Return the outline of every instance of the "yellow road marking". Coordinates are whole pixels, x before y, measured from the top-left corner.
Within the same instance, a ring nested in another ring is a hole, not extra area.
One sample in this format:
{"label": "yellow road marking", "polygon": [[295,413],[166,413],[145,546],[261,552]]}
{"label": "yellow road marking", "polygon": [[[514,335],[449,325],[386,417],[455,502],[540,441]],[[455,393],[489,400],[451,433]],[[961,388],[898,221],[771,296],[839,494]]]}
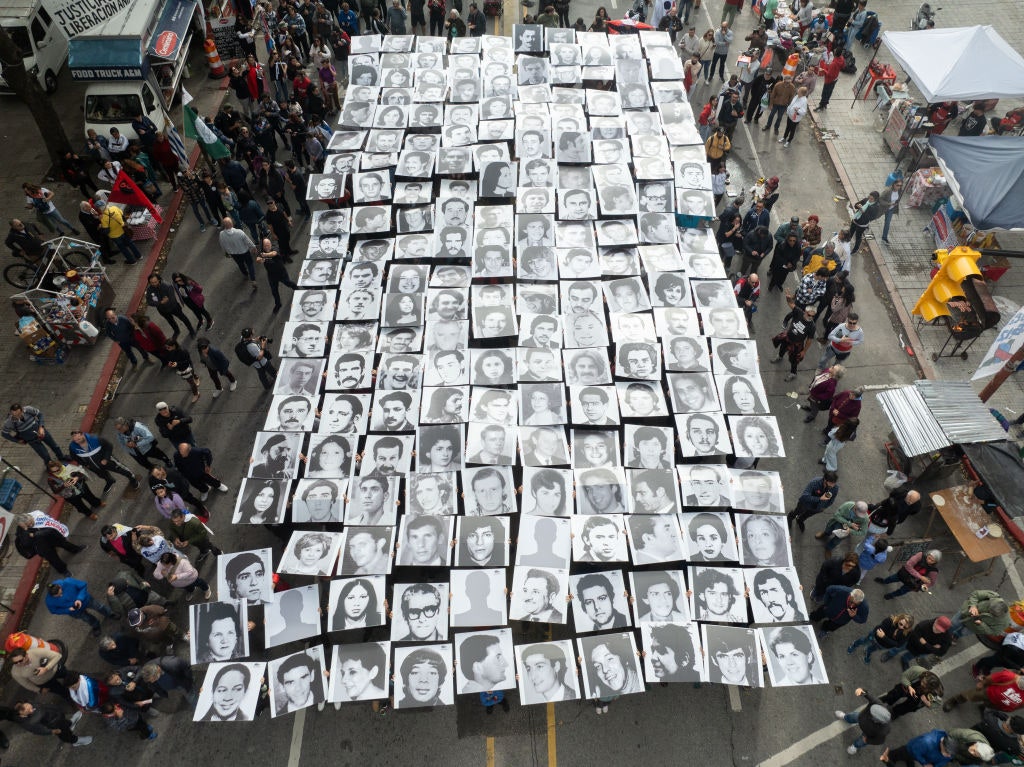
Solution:
{"label": "yellow road marking", "polygon": [[494,767],[495,762],[494,737],[486,737],[486,767]]}
{"label": "yellow road marking", "polygon": [[555,710],[554,704],[549,702],[547,705],[547,721],[548,743],[548,763],[549,767],[557,767],[556,729]]}

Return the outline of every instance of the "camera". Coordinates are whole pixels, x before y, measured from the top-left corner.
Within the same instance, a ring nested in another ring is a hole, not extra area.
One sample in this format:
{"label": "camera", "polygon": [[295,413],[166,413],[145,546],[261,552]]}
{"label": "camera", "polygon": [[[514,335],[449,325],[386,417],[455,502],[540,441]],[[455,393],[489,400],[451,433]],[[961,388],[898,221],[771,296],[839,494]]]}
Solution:
{"label": "camera", "polygon": [[265,336],[260,336],[258,340],[262,343],[265,344],[269,344],[267,345],[273,344],[273,339],[269,337]]}

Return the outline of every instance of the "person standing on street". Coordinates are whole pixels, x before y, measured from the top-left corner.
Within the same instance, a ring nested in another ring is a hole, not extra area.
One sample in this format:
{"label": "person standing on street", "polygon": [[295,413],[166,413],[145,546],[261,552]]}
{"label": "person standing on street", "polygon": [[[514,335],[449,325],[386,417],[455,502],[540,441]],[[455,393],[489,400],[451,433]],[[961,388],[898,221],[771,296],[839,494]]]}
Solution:
{"label": "person standing on street", "polygon": [[104,311],[104,331],[107,337],[119,345],[133,368],[137,367],[137,359],[132,349],[137,349],[141,354],[144,362],[148,364],[152,361],[150,355],[138,342],[135,338],[132,322],[127,316],[119,314],[111,307],[107,307]]}
{"label": "person standing on street", "polygon": [[156,403],[156,410],[155,423],[161,435],[166,438],[174,445],[184,441],[195,445],[195,439],[191,426],[193,418],[185,414],[180,408],[170,405],[164,401]]}
{"label": "person standing on street", "polygon": [[850,247],[851,256],[859,251],[864,234],[872,222],[883,215],[884,211],[880,203],[880,194],[876,191],[870,191],[868,196],[855,203],[854,208],[855,212],[851,221],[850,230],[854,241]]}
{"label": "person standing on street", "polygon": [[131,457],[148,471],[154,466],[150,458],[158,459],[166,465],[170,465],[171,460],[159,447],[153,434],[146,426],[132,418],[118,417],[114,423],[118,436],[118,440],[122,446]]}
{"label": "person standing on street", "polygon": [[196,318],[197,330],[202,329],[204,320],[208,330],[214,326],[214,320],[205,306],[205,297],[201,283],[180,272],[173,272],[172,277],[172,282],[179,299],[183,305],[189,309]]}
{"label": "person standing on street", "polygon": [[835,500],[839,493],[838,476],[837,472],[825,470],[821,476],[810,481],[801,494],[794,510],[786,515],[790,528],[795,520],[800,531],[804,533],[806,520],[828,508]]}
{"label": "person standing on street", "polygon": [[184,550],[191,546],[195,546],[200,553],[195,564],[200,566],[211,554],[218,556],[224,552],[211,542],[209,531],[203,522],[197,515],[187,514],[179,509],[174,509],[170,515],[169,537],[178,550]]}
{"label": "person standing on street", "polygon": [[108,203],[104,200],[95,200],[94,207],[99,211],[100,217],[99,224],[101,229],[105,230],[110,240],[117,245],[127,264],[134,264],[142,259],[142,254],[134,243],[132,235],[128,233],[122,211],[114,205]]}
{"label": "person standing on street", "polygon": [[88,746],[94,739],[90,736],[79,736],[74,733],[74,729],[83,717],[82,711],[77,711],[70,720],[66,718],[61,710],[56,706],[39,703],[32,703],[25,701],[18,701],[14,707],[16,717],[15,722],[28,732],[41,736],[56,735],[63,743],[68,743],[75,747]]}
{"label": "person standing on street", "polygon": [[813,621],[822,621],[817,634],[819,640],[825,638],[835,631],[852,622],[863,624],[868,620],[869,609],[864,592],[858,588],[853,588],[837,585],[833,585],[826,589],[822,606],[811,612],[809,618]]}
{"label": "person standing on street", "polygon": [[208,497],[210,489],[215,488],[221,492],[228,492],[229,487],[211,473],[213,457],[212,451],[207,448],[194,446],[182,441],[178,446],[174,461],[176,468],[181,472],[191,485],[200,491],[200,499],[205,502]]}
{"label": "person standing on street", "polygon": [[176,339],[181,332],[175,319],[181,320],[187,328],[191,337],[195,337],[196,331],[184,313],[174,286],[162,281],[158,273],[154,272],[149,274],[147,287],[145,292],[147,304],[157,309],[158,312],[170,326],[172,331],[172,339]]}
{"label": "person standing on street", "polygon": [[255,337],[252,328],[244,328],[241,333],[241,339],[235,347],[236,355],[242,363],[256,370],[263,388],[268,391],[272,389],[277,375],[277,370],[272,361],[272,354],[267,348],[269,339],[265,337]]}
{"label": "person standing on street", "polygon": [[46,464],[51,460],[47,447],[51,449],[59,461],[66,462],[72,460],[64,454],[50,433],[45,427],[43,413],[37,408],[29,405],[25,406],[19,403],[14,403],[10,406],[9,415],[2,426],[2,436],[9,441],[28,445]]}
{"label": "person standing on street", "polygon": [[274,303],[273,314],[281,309],[282,304],[278,286],[282,284],[294,291],[299,287],[289,276],[284,262],[285,258],[278,250],[274,249],[273,244],[269,238],[263,238],[262,243],[262,250],[255,260],[265,266],[267,277]]}
{"label": "person standing on street", "polygon": [[97,638],[101,634],[101,623],[90,611],[97,612],[105,618],[118,618],[103,602],[94,600],[88,589],[88,585],[83,581],[69,577],[52,582],[48,587],[45,603],[50,613],[54,615],[64,615],[84,621],[92,627],[92,635]]}
{"label": "person standing on street", "polygon": [[18,529],[15,532],[15,548],[22,557],[29,560],[36,556],[43,558],[62,576],[69,577],[71,573],[56,549],[63,549],[74,554],[84,550],[86,546],[73,544],[68,541],[69,530],[66,525],[40,511],[36,511],[20,514],[14,519]]}
{"label": "person standing on street", "polygon": [[859,325],[859,315],[854,312],[849,312],[845,323],[837,325],[828,335],[824,350],[817,366],[818,371],[824,370],[831,365],[833,359],[839,362],[845,362],[852,352],[853,348],[862,344],[864,340],[864,334],[862,329]]}
{"label": "person standing on street", "polygon": [[200,337],[197,341],[197,347],[202,361],[208,371],[215,388],[212,397],[217,399],[223,391],[220,376],[225,376],[229,382],[229,391],[235,391],[237,387],[237,380],[229,369],[230,363],[227,357],[221,350],[212,346],[208,338]]}
{"label": "person standing on street", "polygon": [[[714,74],[716,66],[718,67],[720,81],[724,83],[725,64],[728,57],[730,45],[735,35],[730,28],[730,22],[723,20],[719,29],[714,32],[714,42],[715,46],[709,74],[705,81],[705,85],[710,85],[711,78]],[[726,0],[726,4],[722,19],[731,7],[728,0]]]}
{"label": "person standing on street", "polygon": [[71,432],[71,441],[69,447],[70,457],[80,465],[91,470],[106,482],[100,496],[106,495],[116,482],[110,472],[116,473],[128,478],[131,489],[136,489],[140,486],[138,480],[130,469],[112,457],[113,449],[112,443],[100,436],[76,430]]}
{"label": "person standing on street", "polygon": [[[25,182],[22,187],[26,197],[25,208],[36,212],[38,219],[48,228],[52,231],[56,229],[58,235],[71,234],[79,235],[80,231],[74,227],[72,223],[64,217],[54,203],[54,193],[49,189]],[[66,234],[61,227],[66,226],[70,231]]]}
{"label": "person standing on street", "polygon": [[47,466],[47,483],[52,492],[58,495],[85,517],[94,521],[98,519],[96,509],[107,505],[92,492],[88,485],[88,475],[83,469],[75,465],[58,461],[48,461]]}
{"label": "person standing on street", "polygon": [[277,241],[286,263],[290,262],[292,256],[299,252],[292,247],[290,240],[292,223],[290,211],[283,209],[273,197],[267,197],[266,202],[267,206],[266,221]]}
{"label": "person standing on street", "polygon": [[227,257],[233,259],[243,275],[249,279],[253,291],[257,291],[257,285],[255,279],[255,265],[253,259],[253,253],[256,247],[249,235],[234,226],[233,220],[229,217],[223,217],[221,224],[221,230],[218,236],[219,242]]}
{"label": "person standing on street", "polygon": [[816,112],[827,109],[830,99],[838,81],[839,75],[841,74],[846,63],[843,50],[839,49],[835,53],[833,58],[828,65],[823,68],[823,76],[824,82],[819,103],[814,110]]}
{"label": "person standing on street", "polygon": [[172,467],[154,466],[149,475],[148,482],[151,491],[155,492],[157,486],[162,485],[166,487],[169,492],[179,495],[184,501],[196,509],[199,515],[208,517],[210,513],[202,501],[193,494],[191,485],[185,477],[176,469]]}
{"label": "person standing on street", "polygon": [[790,75],[784,75],[781,81],[776,82],[769,92],[769,105],[771,109],[765,126],[761,130],[766,133],[772,126],[773,119],[775,122],[774,135],[778,135],[782,117],[786,112],[789,105],[796,96],[797,91]]}
{"label": "person standing on street", "polygon": [[100,546],[110,557],[118,560],[123,564],[133,569],[140,578],[145,577],[145,572],[142,558],[132,545],[132,528],[115,522],[115,524],[106,525],[102,528],[100,538]]}
{"label": "person standing on street", "polygon": [[861,749],[868,745],[883,746],[891,729],[892,713],[888,707],[880,700],[862,688],[858,688],[854,691],[856,696],[865,698],[868,702],[867,707],[858,711],[844,712],[838,709],[834,713],[837,719],[859,726],[861,733],[847,749],[847,754],[854,755]]}
{"label": "person standing on street", "polygon": [[787,121],[787,125],[782,138],[778,142],[783,143],[785,147],[789,147],[791,142],[795,137],[796,130],[808,110],[807,87],[799,87],[796,94],[786,109]]}

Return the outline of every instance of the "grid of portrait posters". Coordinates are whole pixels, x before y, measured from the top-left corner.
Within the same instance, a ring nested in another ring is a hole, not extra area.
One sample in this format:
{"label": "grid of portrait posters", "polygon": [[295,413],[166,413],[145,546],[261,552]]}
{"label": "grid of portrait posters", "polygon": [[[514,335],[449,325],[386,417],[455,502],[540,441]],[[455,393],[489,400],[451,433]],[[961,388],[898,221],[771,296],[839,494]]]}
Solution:
{"label": "grid of portrait posters", "polygon": [[[709,682],[763,686],[762,649],[772,685],[820,684],[827,680],[793,563],[778,473],[758,468],[758,461],[785,456],[759,373],[757,351],[708,227],[714,211],[708,166],[667,33],[612,36],[516,25],[513,38],[353,37],[348,86],[322,177],[310,179],[309,197],[328,203],[312,216],[310,242],[284,332],[276,344],[280,368],[263,431],[258,433],[234,516],[236,524],[287,524],[288,544],[271,567],[262,551],[223,555],[220,585],[224,622],[264,611],[272,711],[276,715],[326,700],[339,703],[392,697],[397,708],[449,705],[456,695],[517,687],[524,704],[642,692],[645,682]],[[509,621],[552,625],[555,639],[514,640]],[[322,634],[331,642],[298,652],[290,642]],[[293,588],[276,594],[263,581],[279,572]],[[343,186],[350,195],[342,205],[328,196]]]}

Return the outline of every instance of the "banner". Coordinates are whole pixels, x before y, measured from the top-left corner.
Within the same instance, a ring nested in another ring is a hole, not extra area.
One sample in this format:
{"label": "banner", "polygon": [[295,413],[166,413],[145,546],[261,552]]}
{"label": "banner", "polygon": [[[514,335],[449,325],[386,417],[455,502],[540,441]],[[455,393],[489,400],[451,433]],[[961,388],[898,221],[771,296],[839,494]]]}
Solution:
{"label": "banner", "polygon": [[1024,345],[1024,308],[1021,308],[1002,328],[973,375],[971,381],[978,380],[992,376]]}
{"label": "banner", "polygon": [[130,177],[122,170],[115,179],[109,199],[110,202],[121,203],[146,208],[150,212],[157,223],[162,223],[162,218],[153,204]]}
{"label": "banner", "polygon": [[124,11],[132,4],[132,0],[46,0],[44,6],[61,28],[65,35],[70,39],[103,23]]}

